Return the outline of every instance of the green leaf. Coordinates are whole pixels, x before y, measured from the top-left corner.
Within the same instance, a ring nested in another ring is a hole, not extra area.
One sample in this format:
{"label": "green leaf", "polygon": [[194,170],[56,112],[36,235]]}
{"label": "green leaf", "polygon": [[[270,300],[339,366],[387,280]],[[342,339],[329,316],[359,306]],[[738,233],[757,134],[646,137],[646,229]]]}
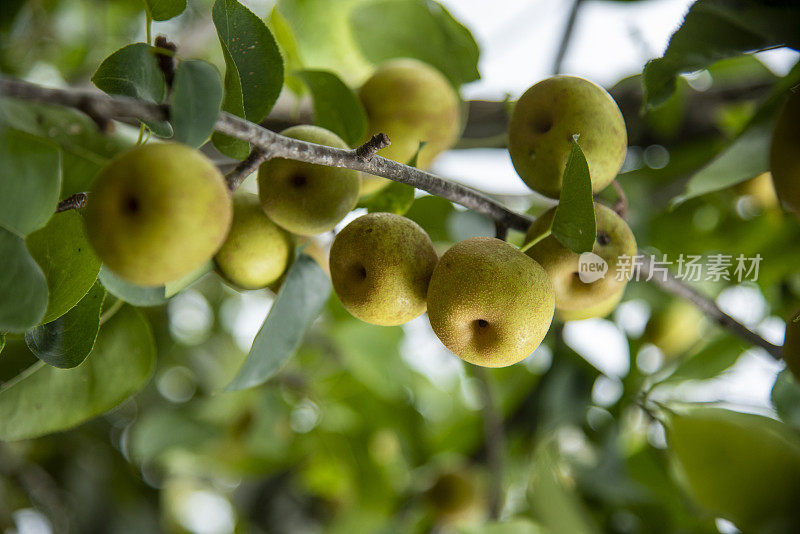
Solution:
{"label": "green leaf", "polygon": [[218,72],[214,66],[202,60],[184,60],[179,63],[175,75],[172,91],[170,95],[170,119],[174,131],[173,140],[195,147],[201,146],[209,137],[213,131],[219,112],[223,93],[222,82]]}
{"label": "green leaf", "polygon": [[163,21],[168,20],[181,14],[186,8],[187,0],[144,0],[145,7],[153,21]]}
{"label": "green leaf", "polygon": [[42,364],[35,365],[17,378],[0,389],[0,440],[10,441],[31,438],[67,429],[108,411],[142,388],[151,375],[154,366],[155,346],[149,325],[140,312],[130,307],[123,307],[102,327],[94,348],[88,358],[80,365],[72,369],[60,369]]}
{"label": "green leaf", "polygon": [[769,96],[735,140],[708,164],[690,178],[682,195],[672,200],[673,206],[695,197],[711,192],[725,189],[743,181],[753,178],[769,170],[768,156],[776,117],[791,87],[800,82],[800,65],[796,65],[792,70],[773,87]]}
{"label": "green leaf", "polygon": [[1,333],[0,334],[0,354],[5,346],[6,340],[6,338],[5,334]]}
{"label": "green leaf", "polygon": [[288,55],[306,68],[331,70],[352,86],[360,85],[370,73],[373,67],[364,57],[357,45],[350,22],[350,13],[364,0],[279,0],[276,5],[277,10],[291,31],[292,37],[290,42],[286,31],[281,40],[285,47]]}
{"label": "green leaf", "polygon": [[0,331],[4,332],[21,333],[41,322],[47,307],[48,296],[47,283],[43,272],[30,255],[22,238],[0,227]]}
{"label": "green leaf", "polygon": [[[262,20],[248,9],[235,0],[216,0],[213,7],[212,16],[225,55],[226,69],[224,109],[235,114],[240,110],[238,104],[240,100],[244,114],[241,116],[252,122],[259,122],[265,117],[276,101],[283,84],[283,60],[274,38]],[[231,99],[236,105],[229,109]]]}
{"label": "green leaf", "polygon": [[168,299],[177,294],[206,274],[214,270],[215,265],[213,260],[209,260],[198,268],[179,279],[168,282],[164,285],[164,297]]}
{"label": "green leaf", "polygon": [[706,380],[716,377],[736,363],[746,347],[737,337],[729,335],[723,335],[718,337],[698,352],[681,360],[669,376],[665,377],[661,383],[673,383],[688,380]]}
{"label": "green leaf", "polygon": [[480,77],[478,69],[479,48],[469,30],[452,17],[450,13],[438,3],[431,0],[385,0],[377,2],[364,3],[355,9],[350,17],[354,36],[364,56],[375,64],[394,58],[403,57],[415,58],[427,62],[440,70],[456,86],[476,80]]}
{"label": "green leaf", "polygon": [[307,330],[323,308],[331,292],[330,281],[320,266],[309,256],[301,254],[290,268],[266,319],[255,338],[247,360],[226,389],[231,390],[244,389],[262,384],[276,373],[281,367],[297,350]]}
{"label": "green leaf", "polygon": [[[161,104],[166,95],[166,84],[163,74],[158,64],[155,48],[145,43],[135,43],[126,46],[113,53],[102,62],[92,77],[92,82],[100,89],[108,94],[115,95],[121,95]],[[172,128],[167,121],[148,121],[144,123],[158,136],[167,138],[172,136]]]}
{"label": "green leaf", "polygon": [[360,207],[364,207],[370,212],[381,212],[394,213],[400,215],[404,215],[411,207],[414,201],[415,195],[415,189],[411,186],[393,180],[390,184],[366,198],[359,203]]}
{"label": "green leaf", "polygon": [[106,292],[97,281],[92,288],[80,302],[68,312],[54,321],[35,327],[25,333],[25,340],[28,347],[38,358],[50,365],[60,368],[72,368],[80,365],[92,350],[100,327],[99,318]]}
{"label": "green leaf", "polygon": [[0,225],[22,237],[44,226],[56,208],[61,187],[60,156],[58,148],[51,143],[23,132],[6,128],[0,124],[0,202]]}
{"label": "green leaf", "polygon": [[766,417],[703,406],[677,406],[669,411],[666,423],[668,449],[680,479],[698,503],[716,516],[729,519],[744,532],[797,532],[800,527],[800,519],[797,512],[797,500],[800,496],[800,438],[787,425]]}
{"label": "green leaf", "polygon": [[756,0],[699,0],[692,5],[681,26],[673,35],[663,57],[648,62],[643,73],[645,106],[652,107],[659,105],[667,100],[676,88],[676,78],[679,74],[699,70],[721,59],[738,55],[744,52],[785,45],[797,48],[800,43],[800,34],[796,31],[800,23],[800,5],[771,6]]}
{"label": "green leaf", "polygon": [[771,400],[775,410],[783,421],[796,429],[800,429],[800,386],[789,369],[785,369],[778,374],[771,392]]}
{"label": "green leaf", "polygon": [[528,499],[533,515],[541,524],[554,532],[560,532],[578,534],[585,534],[597,532],[596,528],[590,523],[589,517],[574,491],[563,483],[559,476],[560,470],[556,444],[546,441],[538,446],[528,487]]}
{"label": "green leaf", "polygon": [[354,92],[342,82],[340,78],[331,72],[319,70],[306,70],[293,73],[298,77],[302,79],[311,92],[313,98],[315,123],[319,126],[332,131],[338,135],[350,146],[354,146],[363,141],[367,131],[367,117],[363,106]]}
{"label": "green leaf", "polygon": [[97,277],[101,263],[93,251],[86,236],[83,220],[78,212],[72,210],[55,214],[46,226],[27,237],[26,244],[31,255],[41,268],[46,278],[49,291],[49,300],[47,310],[41,322],[48,323],[63,315],[80,301],[91,288]]}
{"label": "green leaf", "polygon": [[591,182],[588,165],[576,138],[573,138],[571,150],[565,167],[559,201],[554,217],[552,227],[552,234],[566,247],[578,254],[591,251],[595,240],[596,226]]}
{"label": "green leaf", "polygon": [[95,124],[84,114],[65,107],[7,99],[0,99],[0,122],[57,145],[61,150],[62,159],[61,163],[62,181],[60,198],[64,198],[77,192],[86,191],[90,186],[97,172],[114,156],[132,146],[135,141],[123,134],[107,135],[100,132]]}
{"label": "green leaf", "polygon": [[450,242],[454,241],[449,232],[449,220],[450,216],[455,210],[451,202],[438,196],[429,195],[417,198],[410,208],[406,213],[405,216],[420,225],[431,238],[433,242]]}
{"label": "green leaf", "polygon": [[135,306],[158,306],[163,304],[168,300],[165,296],[165,286],[147,287],[134,284],[119,277],[104,265],[100,269],[98,278],[107,291],[116,297]]}

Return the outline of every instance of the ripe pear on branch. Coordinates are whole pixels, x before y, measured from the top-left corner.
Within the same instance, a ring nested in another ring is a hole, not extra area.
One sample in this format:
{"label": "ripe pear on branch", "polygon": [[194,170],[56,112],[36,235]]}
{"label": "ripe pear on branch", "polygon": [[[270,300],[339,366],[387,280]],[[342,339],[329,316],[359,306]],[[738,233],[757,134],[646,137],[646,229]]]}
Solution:
{"label": "ripe pear on branch", "polygon": [[101,170],[91,187],[85,215],[87,234],[91,244],[102,261],[119,276],[131,282],[146,286],[156,286],[182,277],[198,268],[212,257],[225,240],[232,220],[232,201],[223,176],[214,164],[197,150],[181,144],[153,142],[133,148],[115,158]]}

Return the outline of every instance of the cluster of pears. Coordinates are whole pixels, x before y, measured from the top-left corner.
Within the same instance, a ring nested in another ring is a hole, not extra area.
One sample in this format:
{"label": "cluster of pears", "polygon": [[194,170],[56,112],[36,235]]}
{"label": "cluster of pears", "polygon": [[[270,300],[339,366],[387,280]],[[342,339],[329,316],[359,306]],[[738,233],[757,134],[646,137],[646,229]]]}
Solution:
{"label": "cluster of pears", "polygon": [[[279,281],[294,256],[296,236],[310,236],[332,230],[356,205],[361,195],[375,192],[389,181],[354,171],[277,158],[262,165],[258,172],[259,195],[238,193],[232,197],[219,170],[200,152],[175,143],[152,143],[134,148],[113,160],[100,172],[93,185],[86,214],[87,232],[92,244],[107,267],[126,280],[143,286],[157,286],[180,278],[196,270],[213,257],[218,272],[236,287],[247,289],[263,288]],[[445,77],[434,68],[417,60],[401,59],[382,64],[360,89],[359,95],[367,111],[371,133],[387,132],[394,141],[385,156],[404,162],[413,156],[422,141],[427,143],[418,155],[419,166],[426,167],[438,153],[453,146],[459,131],[459,96]],[[291,138],[342,149],[350,148],[334,133],[316,126],[300,125],[281,132]]]}
{"label": "cluster of pears", "polygon": [[[296,238],[331,231],[356,205],[360,196],[382,187],[377,177],[365,178],[355,171],[278,158],[265,162],[258,171],[258,194],[230,194],[218,169],[200,152],[176,143],[151,143],[137,147],[113,160],[101,171],[92,188],[86,219],[89,239],[104,263],[120,276],[139,285],[154,286],[184,277],[213,258],[218,272],[237,288],[257,289],[279,282],[293,258]],[[445,346],[467,362],[490,367],[508,366],[527,357],[544,339],[556,310],[567,320],[605,315],[620,301],[625,283],[610,275],[588,283],[579,277],[579,257],[550,236],[524,252],[499,238],[475,237],[456,243],[439,258],[427,233],[413,221],[391,213],[370,213],[352,221],[336,237],[330,249],[329,269],[335,291],[345,307],[357,318],[378,325],[399,325],[427,312],[432,328]],[[572,135],[579,134],[596,191],[606,186],[619,170],[625,150],[625,126],[616,104],[604,90],[580,78],[554,77],[533,86],[522,96],[512,115],[509,136],[511,157],[522,179],[535,190],[557,198]],[[370,132],[388,132],[393,141],[386,155],[400,161],[410,159],[426,141],[417,158],[422,168],[455,142],[459,129],[459,98],[442,73],[423,63],[406,59],[392,61],[378,68],[359,93],[370,120]],[[636,242],[626,223],[609,208],[596,204],[597,235],[594,250],[614,274],[619,256],[636,254]],[[317,126],[301,125],[282,131],[283,136],[337,148],[349,148],[336,134]],[[553,209],[536,220],[528,234],[531,239],[551,226]]]}

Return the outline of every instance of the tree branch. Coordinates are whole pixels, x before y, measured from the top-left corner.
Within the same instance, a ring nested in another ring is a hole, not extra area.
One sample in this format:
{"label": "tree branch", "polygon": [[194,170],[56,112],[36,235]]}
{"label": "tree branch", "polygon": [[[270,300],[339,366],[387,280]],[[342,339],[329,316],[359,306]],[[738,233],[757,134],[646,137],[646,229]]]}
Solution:
{"label": "tree branch", "polygon": [[258,148],[253,148],[246,159],[238,163],[234,169],[225,176],[227,185],[230,191],[234,192],[248,176],[257,170],[261,164],[271,158],[270,154]]}
{"label": "tree branch", "polygon": [[571,39],[579,10],[583,0],[574,0],[569,14],[554,62],[552,70],[553,74],[560,74],[565,56]]}
{"label": "tree branch", "polygon": [[774,358],[779,360],[782,356],[782,347],[773,344],[754,332],[720,309],[715,302],[680,280],[666,270],[656,272],[649,256],[640,251],[639,277],[654,284],[666,292],[683,298],[694,304],[705,314],[721,326],[729,330],[751,344],[765,349]]}
{"label": "tree branch", "polygon": [[85,207],[88,195],[86,192],[80,192],[72,195],[64,199],[59,202],[56,209],[56,213],[57,213],[73,209],[77,209]]}
{"label": "tree branch", "polygon": [[[261,157],[278,157],[323,165],[353,169],[407,184],[456,203],[493,219],[499,230],[507,228],[526,231],[533,220],[530,216],[514,212],[485,194],[442,177],[374,155],[367,160],[355,150],[338,149],[306,142],[286,137],[227,113],[221,112],[214,128],[221,133],[250,142],[263,156],[252,154],[233,171],[242,174]],[[47,88],[31,83],[0,76],[0,95],[26,100],[55,104],[74,108],[84,111],[91,110],[91,116],[104,125],[112,119],[134,118],[142,120],[168,120],[168,107],[125,97],[110,97],[101,93],[76,90]],[[658,276],[647,256],[640,265],[639,272],[665,291],[691,301],[716,322],[752,344],[762,347],[775,358],[781,358],[781,348],[764,339],[725,313],[711,300],[668,273]]]}

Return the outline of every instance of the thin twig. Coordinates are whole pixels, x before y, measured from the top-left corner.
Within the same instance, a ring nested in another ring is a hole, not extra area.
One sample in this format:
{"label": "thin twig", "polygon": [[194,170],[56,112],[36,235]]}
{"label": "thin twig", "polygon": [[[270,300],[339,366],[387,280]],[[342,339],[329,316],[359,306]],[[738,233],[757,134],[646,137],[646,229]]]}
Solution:
{"label": "thin twig", "polygon": [[583,0],[574,0],[569,15],[555,59],[552,70],[553,74],[560,74],[565,56],[572,36],[578,12]]}
{"label": "thin twig", "polygon": [[80,192],[72,195],[64,199],[59,202],[56,209],[56,213],[67,211],[67,210],[78,209],[85,207],[88,195],[86,192]]}
{"label": "thin twig", "polygon": [[379,150],[388,147],[391,143],[391,142],[387,134],[383,133],[379,133],[372,136],[372,138],[360,146],[355,149],[357,157],[365,161],[369,161],[377,152]]}
{"label": "thin twig", "polygon": [[[285,137],[236,116],[221,112],[214,128],[221,133],[250,142],[255,147],[272,156],[323,165],[353,169],[407,184],[481,213],[510,229],[526,231],[533,221],[530,216],[512,211],[499,202],[478,191],[442,177],[374,155],[368,162],[359,157],[355,150],[338,149]],[[168,107],[125,97],[110,97],[101,93],[76,90],[47,88],[31,83],[0,76],[0,94],[8,97],[72,107],[88,113],[87,109],[91,109],[92,116],[109,123],[111,119],[135,118],[141,120],[168,120]],[[725,313],[711,300],[668,273],[660,277],[653,273],[649,280],[669,293],[688,299],[721,325],[752,344],[762,347],[775,358],[780,358],[781,348],[764,339]],[[653,267],[648,258],[639,271],[649,274]]]}
{"label": "thin twig", "polygon": [[508,225],[500,221],[495,221],[495,238],[505,241],[509,230]]}
{"label": "thin twig", "polygon": [[675,277],[665,269],[656,271],[649,255],[640,252],[638,264],[640,268],[636,278],[651,282],[668,293],[687,299],[700,309],[706,315],[715,321],[721,326],[731,331],[751,344],[764,348],[774,359],[780,359],[782,355],[782,347],[772,344],[720,309],[713,300],[703,295],[693,288]]}
{"label": "thin twig", "polygon": [[258,148],[253,148],[247,158],[239,163],[234,169],[225,176],[226,182],[230,191],[235,191],[248,176],[257,170],[261,164],[270,159],[270,154]]}
{"label": "thin twig", "polygon": [[487,462],[490,472],[489,503],[489,514],[492,519],[499,519],[504,504],[503,479],[503,458],[505,446],[505,434],[502,415],[498,411],[492,385],[486,369],[479,366],[474,367],[475,374],[481,385],[484,403],[483,408],[483,421]]}

